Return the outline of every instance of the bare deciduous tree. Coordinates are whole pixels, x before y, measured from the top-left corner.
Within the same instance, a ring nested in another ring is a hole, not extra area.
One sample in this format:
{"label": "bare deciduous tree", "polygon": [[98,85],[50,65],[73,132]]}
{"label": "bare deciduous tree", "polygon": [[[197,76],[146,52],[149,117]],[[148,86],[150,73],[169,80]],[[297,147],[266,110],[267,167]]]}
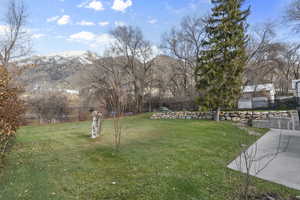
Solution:
{"label": "bare deciduous tree", "polygon": [[61,93],[56,93],[52,92],[50,93],[42,94],[38,96],[36,96],[28,100],[28,103],[31,111],[35,114],[36,114],[39,119],[40,123],[52,123],[61,122],[67,120],[67,117],[69,113],[68,102],[67,97]]}
{"label": "bare deciduous tree", "polygon": [[179,64],[173,65],[172,76],[171,80],[175,88],[178,87],[176,93],[179,96],[193,96],[195,93],[194,72],[195,68],[198,64],[198,56],[202,48],[202,42],[205,36],[204,25],[205,27],[205,21],[203,17],[194,17],[186,16],[182,21],[179,28],[174,28],[168,33],[163,36],[163,40],[162,47],[168,55],[177,59]]}
{"label": "bare deciduous tree", "polygon": [[125,70],[124,61],[125,57],[113,57],[111,51],[106,51],[106,57],[100,59],[90,53],[89,57],[92,62],[91,70],[89,70],[84,78],[87,82],[88,88],[93,94],[104,101],[113,117],[113,126],[114,130],[113,139],[113,143],[116,150],[118,151],[120,147],[123,128],[121,122],[121,118],[124,114],[125,109],[128,102],[128,98],[130,95],[130,90],[131,78]]}
{"label": "bare deciduous tree", "polygon": [[278,94],[284,95],[288,95],[292,80],[299,78],[299,68],[300,58],[299,53],[300,45],[295,43],[289,43],[277,42],[273,41],[275,42],[266,43],[263,48],[248,64],[246,71],[247,84],[255,85],[265,83],[273,83],[278,90]]}
{"label": "bare deciduous tree", "polygon": [[1,161],[7,148],[7,146],[11,138],[14,138],[16,131],[21,124],[22,120],[22,115],[25,111],[23,103],[19,98],[20,88],[16,86],[12,79],[13,75],[8,71],[8,67],[12,60],[16,58],[21,55],[25,55],[24,44],[24,34],[23,30],[26,20],[26,14],[24,5],[22,1],[11,0],[9,2],[6,15],[4,17],[4,26],[0,26],[0,95],[0,161]]}
{"label": "bare deciduous tree", "polygon": [[119,26],[110,33],[114,37],[115,41],[112,45],[112,52],[114,56],[122,57],[123,64],[124,70],[129,76],[132,84],[135,104],[136,105],[135,110],[136,113],[142,112],[143,104],[144,102],[145,90],[148,86],[151,78],[151,70],[153,66],[153,48],[150,42],[144,39],[142,32],[139,28],[134,28],[130,26]]}
{"label": "bare deciduous tree", "polygon": [[116,151],[118,151],[120,150],[121,140],[123,129],[123,127],[121,122],[121,118],[122,116],[123,118],[126,105],[126,95],[123,95],[122,86],[118,84],[121,82],[117,81],[113,81],[109,84],[111,84],[111,91],[109,97],[109,103],[113,111],[113,126],[114,130],[113,139],[113,143]]}
{"label": "bare deciduous tree", "polygon": [[255,85],[264,82],[265,76],[271,72],[273,67],[274,66],[270,65],[269,53],[272,48],[272,44],[274,43],[275,32],[273,23],[267,23],[260,26],[255,27],[253,31],[249,35],[249,40],[247,48],[248,52],[248,56],[247,63],[245,70],[245,85]]}
{"label": "bare deciduous tree", "polygon": [[28,55],[30,48],[30,37],[27,32],[25,28],[26,23],[27,19],[27,14],[26,9],[22,0],[10,0],[9,3],[7,12],[4,18],[4,24],[1,28],[2,30],[0,33],[0,62],[3,66],[7,68],[11,60],[12,60]]}
{"label": "bare deciduous tree", "polygon": [[300,45],[296,44],[282,43],[278,53],[279,54],[276,60],[278,64],[278,71],[280,76],[278,77],[279,83],[277,86],[280,90],[282,94],[288,95],[292,80],[298,77],[300,75],[298,74],[299,68],[300,57],[299,53]]}
{"label": "bare deciduous tree", "polygon": [[294,26],[294,30],[298,32],[300,31],[300,0],[293,0],[289,5],[286,10],[284,18],[284,21],[290,22]]}

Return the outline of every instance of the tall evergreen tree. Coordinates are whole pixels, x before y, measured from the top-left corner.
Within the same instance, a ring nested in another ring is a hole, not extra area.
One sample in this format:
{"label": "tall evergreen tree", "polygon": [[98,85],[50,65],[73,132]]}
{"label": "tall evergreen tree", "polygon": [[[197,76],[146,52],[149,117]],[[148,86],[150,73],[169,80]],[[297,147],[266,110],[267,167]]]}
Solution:
{"label": "tall evergreen tree", "polygon": [[207,37],[203,43],[204,49],[199,56],[199,64],[195,71],[197,86],[196,86],[199,92],[199,103],[202,107],[216,111],[215,120],[219,122],[220,109],[224,107],[231,107],[237,102],[237,98],[240,96],[242,85],[242,76],[246,60],[246,46],[247,38],[246,34],[247,24],[246,19],[250,12],[250,9],[242,10],[242,5],[245,0],[211,0],[214,5],[212,9],[212,14],[208,19],[206,29]]}

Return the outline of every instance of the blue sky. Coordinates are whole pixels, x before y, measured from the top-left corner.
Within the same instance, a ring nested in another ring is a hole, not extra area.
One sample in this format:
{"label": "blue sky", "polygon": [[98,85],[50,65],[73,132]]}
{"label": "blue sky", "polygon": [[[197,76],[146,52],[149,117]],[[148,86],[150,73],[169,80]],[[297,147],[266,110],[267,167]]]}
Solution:
{"label": "blue sky", "polygon": [[[146,38],[152,41],[154,45],[159,45],[161,39],[161,35],[172,27],[180,23],[182,17],[188,15],[200,15],[207,14],[211,8],[210,0],[24,0],[30,13],[28,27],[33,37],[33,46],[35,54],[46,54],[55,52],[89,50],[101,53],[110,41],[108,32],[115,27],[122,24],[138,26],[142,29]],[[251,14],[249,17],[249,24],[254,25],[269,21],[275,21],[279,22],[283,14],[284,9],[288,4],[290,0],[246,0],[245,5],[251,5]],[[281,39],[287,38],[291,35],[281,27],[279,31]],[[4,10],[6,0],[1,0],[0,12]]]}

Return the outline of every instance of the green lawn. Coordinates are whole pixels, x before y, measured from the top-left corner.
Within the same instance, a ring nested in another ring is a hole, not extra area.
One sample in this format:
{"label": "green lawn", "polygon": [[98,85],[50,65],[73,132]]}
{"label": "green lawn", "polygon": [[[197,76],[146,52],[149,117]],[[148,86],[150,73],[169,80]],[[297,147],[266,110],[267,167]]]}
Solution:
{"label": "green lawn", "polygon": [[[125,127],[121,152],[115,154],[112,148],[112,121],[108,120],[104,122],[104,136],[95,141],[89,138],[90,122],[71,123],[43,126],[31,126],[23,127],[18,133],[17,142],[7,159],[7,166],[0,175],[0,199],[7,200],[27,199],[32,200],[63,199],[70,200],[74,199],[87,200],[190,200],[227,200],[235,187],[231,182],[237,180],[237,173],[225,168],[227,164],[238,155],[239,151],[238,145],[240,136],[247,134],[229,123],[206,121],[171,120],[159,121],[149,120],[149,114],[125,118],[123,122]],[[257,191],[274,191],[286,195],[296,195],[296,191],[290,190],[281,186],[260,180],[256,180]],[[254,136],[251,141],[255,140]]]}

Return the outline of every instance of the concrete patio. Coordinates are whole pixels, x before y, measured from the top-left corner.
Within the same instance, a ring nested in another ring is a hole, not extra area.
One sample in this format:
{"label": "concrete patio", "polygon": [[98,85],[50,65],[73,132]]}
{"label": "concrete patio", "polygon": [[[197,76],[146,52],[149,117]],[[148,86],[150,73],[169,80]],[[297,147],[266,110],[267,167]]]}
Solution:
{"label": "concrete patio", "polygon": [[277,129],[271,129],[267,134],[262,137],[246,151],[246,153],[242,154],[227,166],[233,170],[242,171],[243,173],[247,172],[247,165],[249,170],[250,163],[252,163],[250,170],[250,174],[259,178],[280,184],[293,189],[300,190],[300,131],[281,130]]}

